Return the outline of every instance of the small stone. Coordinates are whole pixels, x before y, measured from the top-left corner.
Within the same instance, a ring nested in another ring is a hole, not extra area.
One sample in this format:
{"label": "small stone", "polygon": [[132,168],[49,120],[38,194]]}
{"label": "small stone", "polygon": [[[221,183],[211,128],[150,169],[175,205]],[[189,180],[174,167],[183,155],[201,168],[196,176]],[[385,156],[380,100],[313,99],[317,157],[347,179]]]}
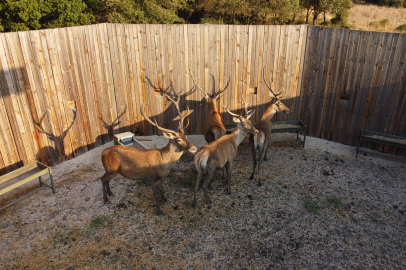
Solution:
{"label": "small stone", "polygon": [[104,250],[100,253],[105,256],[109,256],[111,253],[105,250]]}

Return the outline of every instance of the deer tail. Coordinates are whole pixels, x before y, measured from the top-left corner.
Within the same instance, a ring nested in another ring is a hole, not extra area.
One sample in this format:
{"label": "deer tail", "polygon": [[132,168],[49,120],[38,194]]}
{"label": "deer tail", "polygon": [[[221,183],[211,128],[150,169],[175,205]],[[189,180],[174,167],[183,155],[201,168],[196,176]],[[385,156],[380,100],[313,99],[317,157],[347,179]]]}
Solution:
{"label": "deer tail", "polygon": [[208,154],[204,154],[204,151],[200,151],[195,157],[194,162],[195,162],[195,166],[198,171],[205,171],[206,168],[209,155]]}

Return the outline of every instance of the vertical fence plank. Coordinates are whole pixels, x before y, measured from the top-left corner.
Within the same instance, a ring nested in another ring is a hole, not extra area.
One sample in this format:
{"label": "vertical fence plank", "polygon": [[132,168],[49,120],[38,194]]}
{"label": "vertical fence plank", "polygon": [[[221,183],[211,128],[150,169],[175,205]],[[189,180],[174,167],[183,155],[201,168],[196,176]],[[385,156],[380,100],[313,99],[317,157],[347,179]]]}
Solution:
{"label": "vertical fence plank", "polygon": [[[189,95],[185,94],[194,87],[190,77],[191,72],[198,83],[208,91],[221,89],[230,78],[230,85],[217,104],[224,123],[231,123],[231,117],[223,111],[220,100],[232,111],[242,113],[241,94],[256,113],[252,121],[257,120],[264,111],[269,100],[269,92],[263,82],[263,76],[270,82],[274,91],[282,91],[291,98],[285,102],[291,111],[290,115],[279,114],[274,120],[300,119],[307,124],[310,135],[352,145],[356,143],[361,128],[401,135],[405,132],[406,92],[406,39],[404,34],[375,33],[307,26],[165,25],[139,25],[102,24],[90,26],[1,34],[0,51],[2,98],[0,112],[2,116],[0,147],[2,173],[36,159],[52,165],[79,155],[112,139],[114,133],[130,130],[138,135],[159,132],[145,122],[139,110],[141,104],[146,104],[146,114],[157,119],[162,126],[175,129],[178,123],[171,120],[178,115],[169,101],[158,91],[172,85],[175,91],[183,90],[180,103],[182,110],[188,106],[191,111],[189,133],[201,133],[207,111],[203,93],[196,89]],[[66,104],[73,100],[77,103],[77,117],[72,126],[73,115]],[[386,147],[379,150],[398,154],[406,151]],[[375,144],[364,144],[370,148],[376,148]]]}
{"label": "vertical fence plank", "polygon": [[13,64],[13,68],[16,75],[16,86],[18,83],[18,100],[21,107],[21,111],[20,112],[26,129],[24,134],[25,138],[23,139],[30,143],[24,147],[26,147],[28,163],[36,160],[36,156],[40,148],[37,140],[35,134],[35,127],[32,115],[36,113],[31,109],[30,105],[32,102],[28,93],[30,90],[30,85],[27,72],[25,66],[21,43],[19,38],[18,33],[10,33],[6,36],[7,44],[8,48],[9,48]]}
{"label": "vertical fence plank", "polygon": [[26,151],[25,148],[30,148],[30,146],[26,136],[26,127],[25,127],[21,112],[22,110],[19,98],[19,87],[17,81],[13,58],[12,60],[6,38],[9,34],[5,34],[0,39],[0,86],[2,89],[2,94],[4,101],[5,109],[7,113],[7,118],[10,118],[9,122],[12,134],[15,140],[15,146],[17,150],[17,160],[21,160],[23,164],[28,162],[27,152],[30,153],[30,150]]}

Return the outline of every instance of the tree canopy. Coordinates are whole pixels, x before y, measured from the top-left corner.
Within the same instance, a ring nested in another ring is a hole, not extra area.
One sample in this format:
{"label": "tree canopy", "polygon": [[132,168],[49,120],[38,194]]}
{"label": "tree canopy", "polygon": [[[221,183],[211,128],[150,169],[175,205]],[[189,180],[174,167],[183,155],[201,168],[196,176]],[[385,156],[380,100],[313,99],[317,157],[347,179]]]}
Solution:
{"label": "tree canopy", "polygon": [[350,0],[0,0],[0,31],[21,31],[83,25],[108,22],[113,23],[134,23],[157,24],[192,23],[248,24],[282,24],[301,23],[297,19],[305,14],[306,21],[308,24],[310,15],[314,24],[318,17],[322,13],[328,12],[335,15],[336,20],[342,20],[351,6]]}

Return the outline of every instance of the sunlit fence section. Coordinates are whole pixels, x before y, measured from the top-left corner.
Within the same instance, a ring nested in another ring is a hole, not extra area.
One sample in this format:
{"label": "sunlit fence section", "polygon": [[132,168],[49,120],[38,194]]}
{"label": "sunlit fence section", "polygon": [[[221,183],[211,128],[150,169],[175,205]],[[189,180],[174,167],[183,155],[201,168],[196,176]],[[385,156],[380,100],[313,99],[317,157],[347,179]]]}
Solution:
{"label": "sunlit fence section", "polygon": [[[145,103],[147,114],[156,118],[161,126],[176,129],[176,121],[172,121],[177,115],[174,106],[162,95],[162,90],[172,93],[182,91],[180,104],[191,109],[189,133],[200,135],[208,108],[201,91],[195,88],[190,74],[208,91],[224,87],[229,80],[229,86],[220,99],[230,110],[239,112],[241,105],[241,95],[250,102],[251,109],[256,109],[253,122],[263,113],[270,98],[263,78],[270,82],[274,91],[283,91],[286,105],[292,110],[289,115],[277,114],[275,121],[299,119],[306,123],[309,135],[352,145],[356,144],[361,128],[398,135],[406,135],[405,112],[405,70],[406,36],[394,33],[367,32],[298,25],[276,26],[214,25],[155,25],[100,24],[87,26],[0,34],[0,168],[2,174],[37,159],[51,166],[76,156],[112,140],[114,133],[130,131],[136,134],[158,134],[157,130],[146,124],[140,113],[140,106]],[[219,102],[218,107],[226,124],[232,121]],[[402,149],[388,149],[402,155]]]}

